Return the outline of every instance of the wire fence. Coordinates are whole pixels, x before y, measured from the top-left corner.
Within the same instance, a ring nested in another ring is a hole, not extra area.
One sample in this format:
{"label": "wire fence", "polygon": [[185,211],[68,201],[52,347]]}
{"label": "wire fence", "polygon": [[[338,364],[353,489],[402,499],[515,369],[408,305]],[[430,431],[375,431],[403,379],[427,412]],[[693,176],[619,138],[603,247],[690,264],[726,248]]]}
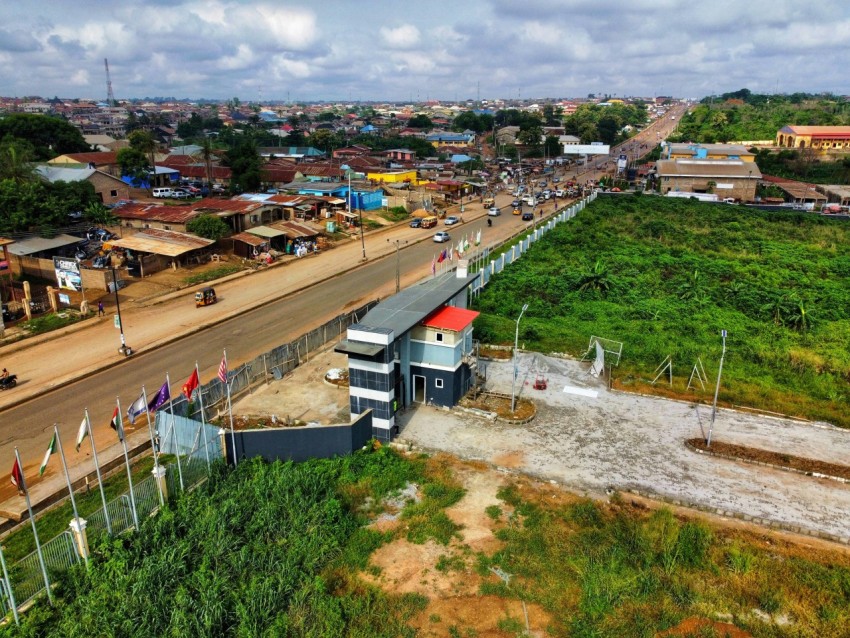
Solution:
{"label": "wire fence", "polygon": [[[165,465],[164,495],[177,495],[191,490],[207,479],[212,462],[224,458],[218,427],[203,423],[215,411],[223,410],[226,397],[226,388],[219,378],[199,388],[205,410],[201,420],[201,401],[189,402],[183,395],[173,401],[173,412],[156,412],[157,445],[161,454],[173,455],[174,460]],[[340,315],[289,343],[279,346],[228,372],[228,381],[232,397],[272,379],[279,379],[296,368],[314,352],[342,335],[349,326],[357,322],[377,304],[376,299],[353,311]],[[152,475],[132,484],[132,496],[128,490],[88,516],[86,531],[88,539],[93,540],[104,535],[119,535],[136,528],[135,519],[140,525],[161,508],[160,489],[156,476]],[[9,582],[0,579],[0,614],[11,613],[10,587],[14,595],[16,605],[20,608],[46,590],[37,551],[9,566]],[[71,531],[66,531],[42,544],[42,552],[49,577],[70,568],[84,560]]]}

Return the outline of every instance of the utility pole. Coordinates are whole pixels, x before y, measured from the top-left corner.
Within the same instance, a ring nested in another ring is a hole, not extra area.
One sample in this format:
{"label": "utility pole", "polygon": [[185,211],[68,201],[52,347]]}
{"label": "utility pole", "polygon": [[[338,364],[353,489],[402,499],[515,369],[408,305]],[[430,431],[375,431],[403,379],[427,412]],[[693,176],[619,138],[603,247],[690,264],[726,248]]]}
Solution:
{"label": "utility pole", "polygon": [[726,341],[727,333],[726,329],[721,331],[722,341],[722,352],[718,372],[713,402],[711,420],[706,447],[710,447],[712,436],[713,427],[716,415],[716,409],[719,391],[721,377],[725,355],[726,349]]}
{"label": "utility pole", "polygon": [[116,304],[117,322],[120,333],[121,346],[118,351],[125,356],[130,356],[133,352],[131,348],[126,345],[125,337],[123,329],[123,323],[121,318],[119,297],[118,292],[118,282],[116,274],[116,269],[112,266],[113,284]]}
{"label": "utility pole", "polygon": [[398,294],[400,291],[400,247],[409,243],[408,240],[394,239],[396,240],[387,239],[387,242],[391,242],[394,244],[396,251],[396,293]]}
{"label": "utility pole", "polygon": [[511,406],[511,413],[513,413],[515,409],[515,386],[517,374],[517,357],[519,324],[522,316],[529,306],[529,304],[524,304],[520,314],[516,321],[515,344],[513,360],[513,374],[512,383]]}

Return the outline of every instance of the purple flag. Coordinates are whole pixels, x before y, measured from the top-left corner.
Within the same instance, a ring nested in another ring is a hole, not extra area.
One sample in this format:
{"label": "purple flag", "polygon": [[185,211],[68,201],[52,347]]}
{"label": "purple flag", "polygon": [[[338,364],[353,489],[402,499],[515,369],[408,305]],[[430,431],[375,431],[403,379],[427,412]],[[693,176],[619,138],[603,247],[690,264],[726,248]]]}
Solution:
{"label": "purple flag", "polygon": [[164,405],[170,400],[170,391],[168,383],[166,381],[148,404],[148,411],[152,413],[156,411]]}

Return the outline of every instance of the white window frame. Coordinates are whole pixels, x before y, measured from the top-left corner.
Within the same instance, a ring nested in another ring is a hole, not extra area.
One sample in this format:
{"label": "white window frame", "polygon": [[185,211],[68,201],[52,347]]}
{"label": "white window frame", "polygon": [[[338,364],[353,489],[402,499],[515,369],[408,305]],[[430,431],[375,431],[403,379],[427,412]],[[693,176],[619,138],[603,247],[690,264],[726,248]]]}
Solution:
{"label": "white window frame", "polygon": [[436,378],[435,381],[435,388],[439,389],[443,389],[444,385],[444,382],[442,378]]}
{"label": "white window frame", "polygon": [[444,341],[444,333],[440,332],[436,332],[435,335],[435,341],[441,343],[445,342]]}

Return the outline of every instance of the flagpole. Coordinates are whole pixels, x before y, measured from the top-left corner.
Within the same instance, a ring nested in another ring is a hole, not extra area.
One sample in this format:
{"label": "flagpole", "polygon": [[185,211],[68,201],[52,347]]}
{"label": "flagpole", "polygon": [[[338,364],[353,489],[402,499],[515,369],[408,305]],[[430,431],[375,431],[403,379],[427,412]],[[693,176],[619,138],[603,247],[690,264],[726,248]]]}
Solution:
{"label": "flagpole", "polygon": [[[158,454],[154,437],[153,428],[151,422],[145,385],[142,386],[144,405],[145,403],[145,411],[149,428],[150,437],[152,445],[152,449],[154,460],[154,473],[158,470],[159,466],[158,459]],[[161,506],[165,506],[164,497],[161,484],[158,479],[157,482],[159,498]]]}
{"label": "flagpole", "polygon": [[[234,426],[232,410],[232,406],[230,384],[225,380],[228,408],[232,443],[232,447],[234,464],[234,468],[238,466],[237,452],[236,448]],[[226,354],[226,347],[223,351],[223,358],[225,365],[225,370],[227,370],[228,366]]]}
{"label": "flagpole", "polygon": [[197,390],[199,403],[201,412],[202,426],[202,437],[205,453],[206,461],[208,469],[208,473],[211,471],[209,453],[206,437],[205,427],[206,425],[204,407],[202,394],[203,392],[203,387],[200,383],[200,378],[198,366],[198,362],[196,361],[195,369],[199,384]]}
{"label": "flagpole", "polygon": [[89,416],[87,408],[85,408],[85,418],[87,426],[88,436],[92,449],[92,453],[102,501],[107,532],[111,537],[112,533],[112,529],[108,511],[106,498],[101,475],[94,439],[92,435]]}
{"label": "flagpole", "polygon": [[118,421],[117,425],[119,438],[122,444],[127,474],[131,507],[135,530],[139,531],[139,523],[134,493],[134,489],[130,464],[126,442],[126,434],[123,425],[123,418],[121,410],[120,398],[116,396],[116,404],[118,412]]}
{"label": "flagpole", "polygon": [[[80,525],[80,519],[77,508],[72,485],[60,436],[58,430],[57,424],[54,424],[54,432],[59,450],[62,463],[67,483],[75,521]],[[87,552],[84,557],[84,558],[88,565],[89,557]]]}
{"label": "flagpole", "polygon": [[17,606],[15,599],[12,584],[9,575],[4,555],[2,549],[2,545],[0,545],[0,565],[2,565],[2,569],[5,585],[8,592],[14,619],[17,626],[21,623],[19,621]]}
{"label": "flagpole", "polygon": [[166,383],[168,387],[169,403],[169,411],[171,418],[171,427],[174,437],[174,449],[177,460],[179,480],[181,491],[185,491],[181,465],[180,456],[176,434],[175,422],[173,408],[173,403],[170,390],[170,377],[168,371],[166,374]]}
{"label": "flagpole", "polygon": [[36,548],[39,561],[46,588],[47,596],[52,607],[53,600],[50,583],[47,572],[37,531],[35,519],[33,514],[23,469],[23,465],[21,461],[17,446],[16,445],[15,450],[16,459],[22,480],[22,486],[23,490],[30,519],[33,531]]}

